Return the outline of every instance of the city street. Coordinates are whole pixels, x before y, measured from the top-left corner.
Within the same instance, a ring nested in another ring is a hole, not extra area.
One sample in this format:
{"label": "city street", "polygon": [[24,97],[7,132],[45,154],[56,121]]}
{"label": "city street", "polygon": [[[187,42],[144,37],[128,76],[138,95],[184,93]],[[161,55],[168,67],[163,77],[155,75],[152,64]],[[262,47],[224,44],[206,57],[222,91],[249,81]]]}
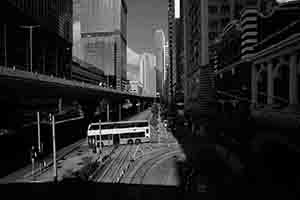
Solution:
{"label": "city street", "polygon": [[[93,153],[91,149],[89,149],[86,139],[82,139],[82,140],[58,150],[57,155],[57,177],[58,181],[60,181],[67,177],[71,176],[82,169],[88,164],[96,162],[100,158],[100,154]],[[53,181],[54,170],[53,169],[53,158],[52,154],[45,159],[46,165],[41,171],[36,162],[33,169],[31,164],[7,176],[0,179],[0,183],[17,182],[42,182]],[[125,147],[121,146],[116,149],[110,146],[111,147],[104,147],[101,157],[104,157],[112,154],[111,159],[113,160],[115,155],[116,155]],[[147,119],[151,116],[151,112],[148,110],[137,114],[132,117],[127,119],[128,121],[133,120],[140,120]]]}
{"label": "city street", "polygon": [[139,184],[164,185],[179,185],[179,178],[176,172],[176,168],[175,161],[178,159],[174,157],[180,157],[184,159],[183,153],[172,134],[166,131],[166,130],[161,121],[158,126],[157,132],[152,126],[151,133],[151,142],[138,145],[129,145],[121,146],[117,149],[116,153],[112,155],[111,161],[104,168],[95,181],[101,182],[116,183]]}
{"label": "city street", "polygon": [[[179,182],[176,171],[176,157],[185,158],[175,138],[168,132],[160,121],[156,128],[151,127],[151,141],[148,143],[144,143],[137,145],[120,145],[116,147],[104,147],[101,155],[91,152],[85,139],[64,148],[58,151],[57,164],[57,178],[59,182],[66,178],[70,177],[82,170],[89,164],[98,162],[100,167],[93,172],[94,176],[90,179],[97,182],[139,184],[164,185],[178,185]],[[30,165],[7,176],[0,180],[2,182],[44,182],[53,181],[54,174],[52,154],[45,160],[46,166],[41,171],[36,162],[34,168]],[[152,115],[150,110],[146,110],[126,120],[138,120],[149,119]],[[102,162],[99,159],[107,156],[110,158]]]}

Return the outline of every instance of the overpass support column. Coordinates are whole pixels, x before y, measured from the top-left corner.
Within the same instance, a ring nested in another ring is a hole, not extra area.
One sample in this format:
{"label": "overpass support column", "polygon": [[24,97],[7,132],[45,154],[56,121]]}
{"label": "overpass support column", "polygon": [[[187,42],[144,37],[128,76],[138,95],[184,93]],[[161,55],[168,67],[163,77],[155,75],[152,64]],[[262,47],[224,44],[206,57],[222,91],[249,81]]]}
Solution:
{"label": "overpass support column", "polygon": [[108,121],[110,121],[110,106],[108,102],[106,106],[107,122]]}
{"label": "overpass support column", "polygon": [[289,103],[292,104],[298,104],[298,92],[297,69],[297,56],[298,55],[294,54],[290,57],[289,69],[290,67],[289,71],[290,75],[289,76]]}
{"label": "overpass support column", "polygon": [[64,99],[60,98],[58,100],[58,112],[61,113],[63,108],[62,109],[63,105],[63,100]]}
{"label": "overpass support column", "polygon": [[267,71],[267,79],[268,83],[267,88],[267,103],[269,104],[273,104],[274,88],[273,71],[273,64],[271,60],[269,64],[268,62]]}
{"label": "overpass support column", "polygon": [[122,119],[122,103],[119,103],[118,106],[118,120],[121,121]]}
{"label": "overpass support column", "polygon": [[144,110],[143,100],[142,102],[141,100],[140,105],[140,109],[142,113]]}
{"label": "overpass support column", "polygon": [[141,111],[141,102],[139,100],[137,103],[137,110],[139,114]]}

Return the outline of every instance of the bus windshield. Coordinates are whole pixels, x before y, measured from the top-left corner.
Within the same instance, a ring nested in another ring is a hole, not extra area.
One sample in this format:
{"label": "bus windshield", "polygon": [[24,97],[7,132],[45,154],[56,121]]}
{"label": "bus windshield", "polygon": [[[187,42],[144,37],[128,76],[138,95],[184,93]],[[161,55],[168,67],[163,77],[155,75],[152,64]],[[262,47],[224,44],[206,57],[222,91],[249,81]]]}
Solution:
{"label": "bus windshield", "polygon": [[99,125],[94,124],[96,125],[91,125],[89,129],[90,130],[99,130]]}

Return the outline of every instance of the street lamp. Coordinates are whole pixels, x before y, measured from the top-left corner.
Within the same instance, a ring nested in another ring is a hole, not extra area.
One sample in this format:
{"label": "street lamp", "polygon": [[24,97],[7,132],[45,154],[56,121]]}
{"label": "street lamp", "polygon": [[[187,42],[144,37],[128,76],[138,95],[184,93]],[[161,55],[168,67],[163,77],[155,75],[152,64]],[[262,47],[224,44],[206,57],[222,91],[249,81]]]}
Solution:
{"label": "street lamp", "polygon": [[32,39],[33,41],[32,36],[33,28],[37,28],[41,26],[39,25],[33,25],[29,26],[19,26],[22,28],[29,29],[30,33],[30,72],[32,72]]}

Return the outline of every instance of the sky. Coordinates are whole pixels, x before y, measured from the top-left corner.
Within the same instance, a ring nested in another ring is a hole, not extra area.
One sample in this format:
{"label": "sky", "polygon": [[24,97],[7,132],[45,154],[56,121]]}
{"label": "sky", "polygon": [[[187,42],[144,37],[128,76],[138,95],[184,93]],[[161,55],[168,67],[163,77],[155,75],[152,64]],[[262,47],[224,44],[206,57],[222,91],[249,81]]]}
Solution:
{"label": "sky", "polygon": [[168,20],[168,0],[126,0],[128,8],[127,25],[127,34],[128,46],[136,52],[140,54],[144,52],[150,52],[153,44],[153,40],[152,33],[153,28],[162,28],[166,35],[167,34]]}
{"label": "sky", "polygon": [[295,1],[293,0],[277,0],[278,3],[282,3],[290,1]]}
{"label": "sky", "polygon": [[153,30],[154,28],[163,30],[167,39],[168,23],[168,0],[126,0],[127,5],[128,9],[127,24],[127,42],[128,46],[127,51],[127,71],[128,71],[127,75],[129,80],[139,80],[139,55],[145,52],[151,53],[153,45]]}

